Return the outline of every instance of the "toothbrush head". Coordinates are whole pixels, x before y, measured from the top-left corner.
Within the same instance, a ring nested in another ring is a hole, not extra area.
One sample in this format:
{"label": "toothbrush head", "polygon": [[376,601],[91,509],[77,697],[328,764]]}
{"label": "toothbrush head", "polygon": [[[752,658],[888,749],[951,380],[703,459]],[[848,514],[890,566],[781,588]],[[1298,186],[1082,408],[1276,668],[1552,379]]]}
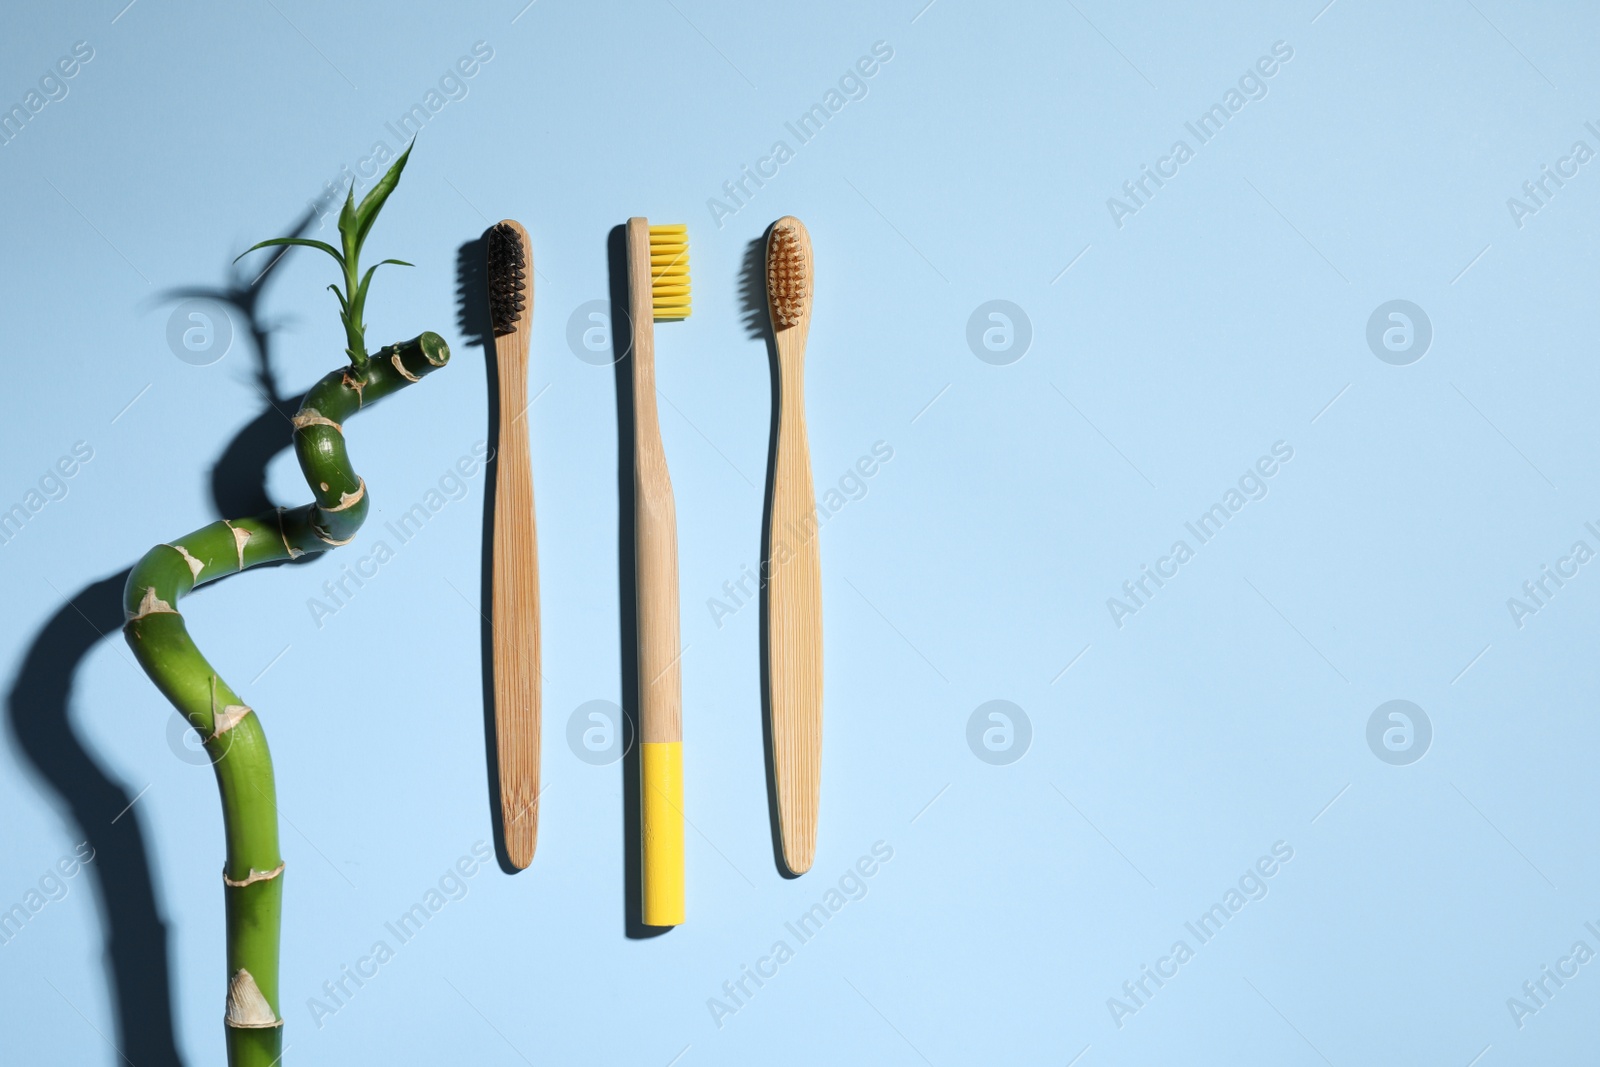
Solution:
{"label": "toothbrush head", "polygon": [[653,319],[658,320],[683,319],[691,315],[690,283],[687,227],[682,224],[672,225],[648,226]]}
{"label": "toothbrush head", "polygon": [[525,307],[525,296],[527,259],[521,235],[511,223],[503,221],[490,228],[487,235],[487,283],[491,322],[494,335],[500,336],[514,332]]}
{"label": "toothbrush head", "polygon": [[797,325],[808,312],[811,294],[809,240],[800,221],[787,216],[774,224],[768,238],[766,262],[768,302],[774,330],[786,329]]}

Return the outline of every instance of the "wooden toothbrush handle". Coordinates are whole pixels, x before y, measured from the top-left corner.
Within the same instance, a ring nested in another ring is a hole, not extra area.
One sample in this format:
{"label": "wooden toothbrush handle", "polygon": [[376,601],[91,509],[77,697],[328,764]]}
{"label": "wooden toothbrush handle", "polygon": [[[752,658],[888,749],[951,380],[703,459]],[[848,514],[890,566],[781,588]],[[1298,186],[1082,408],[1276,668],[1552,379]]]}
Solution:
{"label": "wooden toothbrush handle", "polygon": [[638,663],[640,696],[641,740],[646,743],[662,743],[682,741],[678,566],[675,508],[671,487],[663,470],[659,485],[635,488],[635,553],[638,629]]}
{"label": "wooden toothbrush handle", "polygon": [[536,849],[540,784],[540,628],[537,551],[531,464],[526,420],[522,415],[527,403],[525,374],[516,367],[515,335],[496,339],[500,365],[501,416],[496,454],[491,608],[496,742],[504,841],[509,860],[519,869],[529,866]]}
{"label": "wooden toothbrush handle", "polygon": [[[685,922],[685,884],[681,686],[677,541],[674,500],[664,466],[647,460],[636,465],[635,511],[638,665],[641,752],[640,773],[641,922],[647,926],[674,926]],[[647,469],[659,465],[658,475]]]}
{"label": "wooden toothbrush handle", "polygon": [[772,752],[783,859],[790,872],[800,875],[811,867],[815,852],[821,776],[822,696],[821,586],[817,517],[803,403],[803,384],[797,358],[781,361],[778,426],[770,525],[767,534],[767,617],[766,634]]}

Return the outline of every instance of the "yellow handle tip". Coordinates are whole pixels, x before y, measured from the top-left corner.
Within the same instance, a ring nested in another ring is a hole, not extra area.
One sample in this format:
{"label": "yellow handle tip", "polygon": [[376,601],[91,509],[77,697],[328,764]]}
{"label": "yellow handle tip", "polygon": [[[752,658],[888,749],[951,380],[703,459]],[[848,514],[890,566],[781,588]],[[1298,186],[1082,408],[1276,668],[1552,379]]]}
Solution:
{"label": "yellow handle tip", "polygon": [[685,889],[682,742],[656,742],[641,744],[641,768],[642,924],[650,926],[675,926],[685,922]]}

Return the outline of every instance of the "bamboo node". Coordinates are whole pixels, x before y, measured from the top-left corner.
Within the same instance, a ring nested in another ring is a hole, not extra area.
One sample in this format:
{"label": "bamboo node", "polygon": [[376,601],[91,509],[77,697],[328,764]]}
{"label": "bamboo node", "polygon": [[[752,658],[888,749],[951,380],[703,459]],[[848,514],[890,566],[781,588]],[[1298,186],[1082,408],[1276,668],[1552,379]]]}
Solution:
{"label": "bamboo node", "polygon": [[234,1028],[275,1028],[283,1025],[282,1020],[278,1018],[248,970],[242,968],[231,977],[227,998],[225,1024]]}
{"label": "bamboo node", "polygon": [[284,515],[286,509],[280,506],[276,510],[277,520],[281,539],[290,560],[296,559],[305,554],[290,543],[284,524]]}
{"label": "bamboo node", "polygon": [[303,408],[291,419],[294,430],[304,429],[311,426],[324,425],[331,427],[342,434],[342,425],[326,417],[314,408]]}
{"label": "bamboo node", "polygon": [[277,866],[269,871],[260,871],[252,867],[244,880],[236,880],[229,878],[224,867],[223,878],[226,886],[234,888],[242,888],[258,882],[267,881],[277,878],[282,874],[285,868],[285,862],[280,862]]}
{"label": "bamboo node", "polygon": [[331,537],[325,529],[313,520],[311,527],[316,536],[325,543],[331,546],[341,546],[349,544],[354,538],[354,534],[349,538],[341,540]]}
{"label": "bamboo node", "polygon": [[341,492],[339,504],[322,509],[331,512],[336,512],[345,510],[357,503],[364,497],[366,490],[364,480],[358,477],[358,489],[352,493]]}
{"label": "bamboo node", "polygon": [[248,531],[235,526],[229,520],[223,520],[223,524],[229,528],[235,542],[238,559],[239,569],[245,569],[244,550],[251,536]]}
{"label": "bamboo node", "polygon": [[362,406],[364,399],[364,388],[366,383],[363,377],[351,374],[349,370],[345,370],[341,376],[342,384],[354,391],[358,401],[358,408]]}
{"label": "bamboo node", "polygon": [[226,706],[214,714],[213,723],[213,732],[209,740],[213,740],[230,730],[254,710],[248,706],[239,704]]}
{"label": "bamboo node", "polygon": [[148,586],[136,611],[128,617],[128,622],[137,621],[151,614],[164,613],[177,614],[176,609],[170,604],[158,597],[154,586]]}
{"label": "bamboo node", "polygon": [[411,373],[403,364],[401,355],[397,350],[390,358],[392,364],[399,373],[410,382],[414,383],[421,380],[420,376]]}
{"label": "bamboo node", "polygon": [[192,577],[197,579],[201,571],[204,567],[204,563],[198,559],[182,546],[170,544],[165,547],[172,548],[181,555],[191,572]]}

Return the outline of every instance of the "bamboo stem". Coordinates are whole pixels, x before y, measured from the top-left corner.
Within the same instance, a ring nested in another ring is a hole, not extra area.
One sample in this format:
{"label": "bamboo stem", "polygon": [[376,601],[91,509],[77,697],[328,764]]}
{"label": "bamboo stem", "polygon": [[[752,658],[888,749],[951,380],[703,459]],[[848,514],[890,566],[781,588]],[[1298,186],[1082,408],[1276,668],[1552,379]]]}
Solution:
{"label": "bamboo stem", "polygon": [[418,338],[380,350],[359,370],[349,368],[328,374],[310,389],[294,421],[294,445],[316,501],[295,509],[270,511],[252,518],[218,521],[146,553],[131,571],[124,594],[124,636],[147,675],[199,733],[211,757],[221,796],[227,850],[223,873],[227,920],[227,988],[225,1026],[230,1067],[272,1067],[282,1059],[282,1020],[279,998],[279,941],[284,864],[279,851],[274,773],[266,738],[256,714],[217,673],[192,641],[176,604],[199,585],[265,563],[291,559],[349,542],[361,525],[370,507],[364,483],[350,466],[341,424],[363,407],[418,380],[449,361],[449,349],[439,334],[425,333]]}

